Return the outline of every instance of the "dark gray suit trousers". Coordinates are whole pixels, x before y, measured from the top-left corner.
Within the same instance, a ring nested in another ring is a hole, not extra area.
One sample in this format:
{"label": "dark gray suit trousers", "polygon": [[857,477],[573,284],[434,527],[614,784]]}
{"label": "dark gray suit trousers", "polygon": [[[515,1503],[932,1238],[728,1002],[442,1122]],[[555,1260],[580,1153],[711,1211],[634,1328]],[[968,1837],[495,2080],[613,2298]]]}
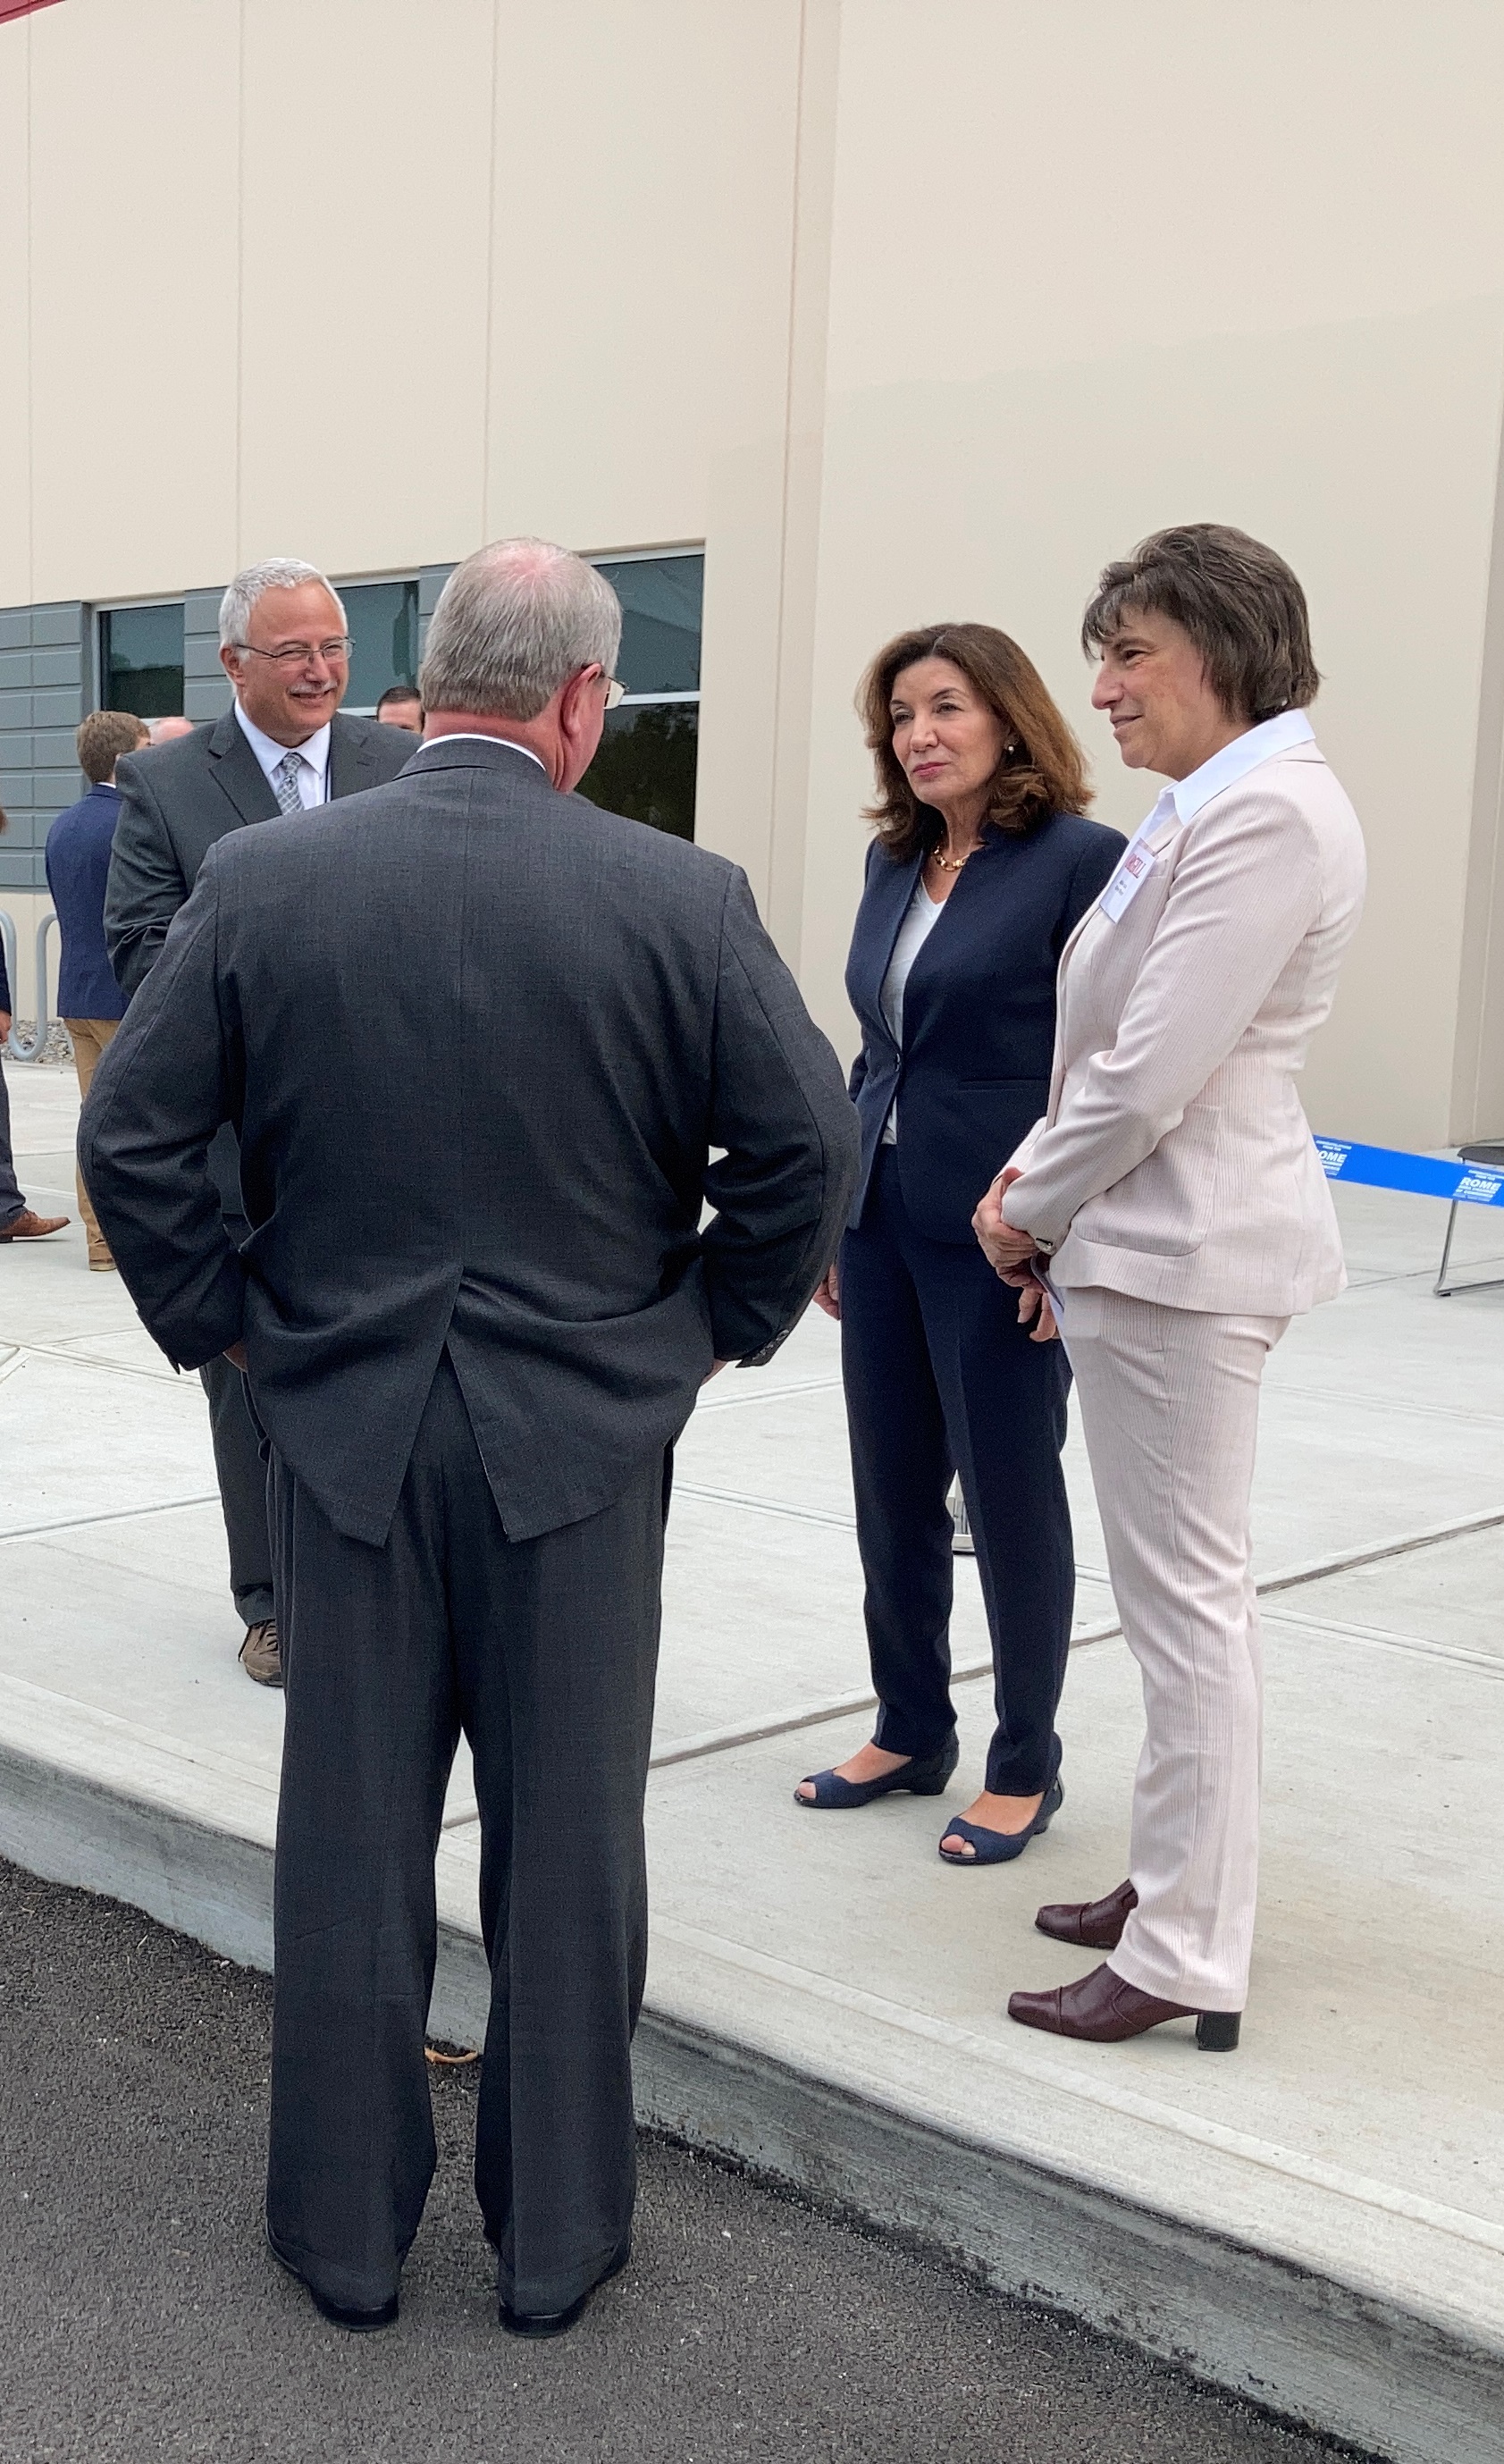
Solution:
{"label": "dark gray suit trousers", "polygon": [[221,1355],[198,1372],[208,1401],[213,1452],[229,1548],[231,1592],[237,1611],[247,1627],[273,1617],[273,1594],[268,1509],[268,1470],[261,1455],[261,1438],[251,1414],[243,1373]]}
{"label": "dark gray suit trousers", "polygon": [[462,1728],[474,1754],[481,1837],[481,1916],[492,1991],[479,2097],[475,2186],[505,2300],[530,2313],[563,2309],[599,2278],[628,2241],[636,2187],[630,2053],[647,1955],[643,1823],[659,1634],[667,1459],[656,1452],[611,1507],[524,1543],[506,1539],[447,1353],[442,1355],[387,1540],[379,1548],[340,1535],[274,1451],[271,1485],[275,1581],[286,1673],[286,1729],[275,1876],[275,1971],[268,2224],[279,2251],[319,2290],[341,2304],[374,2308],[389,2300],[420,2221],[436,2157],[424,2044],[436,1948],[434,1864],[449,1768]]}

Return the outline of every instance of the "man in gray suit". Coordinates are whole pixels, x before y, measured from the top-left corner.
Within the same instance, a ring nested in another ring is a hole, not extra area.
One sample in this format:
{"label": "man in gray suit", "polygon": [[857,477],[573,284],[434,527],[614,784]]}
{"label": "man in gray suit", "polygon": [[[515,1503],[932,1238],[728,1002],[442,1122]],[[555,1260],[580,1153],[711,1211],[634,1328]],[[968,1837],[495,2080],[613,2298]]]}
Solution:
{"label": "man in gray suit", "polygon": [[[243,570],[229,584],[220,608],[221,660],[236,691],[232,710],[218,720],[120,763],[116,781],[123,800],[113,844],[105,904],[105,935],[117,979],[128,997],[143,982],[211,845],[230,830],[352,795],[396,775],[413,749],[411,738],[375,722],[338,715],[349,680],[344,606],[321,572],[298,560],[274,560]],[[247,1631],[239,1659],[256,1683],[281,1685],[281,1662],[273,1599],[264,1465],[238,1374],[216,1360],[203,1370],[229,1553],[232,1595]],[[237,1243],[248,1235],[233,1136],[225,1131],[210,1164],[222,1195],[227,1227]]]}
{"label": "man in gray suit", "polygon": [[[158,964],[100,1066],[80,1130],[84,1175],[124,1280],[159,1344],[180,1365],[238,1359],[271,1444],[275,1570],[287,1653],[287,1725],[277,1851],[269,2236],[326,2316],[357,2329],[388,2323],[435,2162],[423,2044],[436,1947],[434,1856],[457,1734],[470,1739],[481,1829],[481,1918],[493,1986],[479,2100],[475,2179],[508,2328],[556,2335],[628,2255],[635,2181],[630,2048],[647,1947],[643,1832],[670,1447],[715,1366],[764,1359],[796,1321],[835,1249],[857,1167],[857,1129],[837,1062],[760,925],[745,876],[729,862],[572,796],[601,737],[621,613],[601,575],[544,542],[512,541],[471,557],[445,586],[422,670],[427,736],[403,776],[320,821],[293,817],[213,847]],[[205,1158],[227,1119],[238,1130],[251,1236],[238,1251],[226,1237]],[[391,980],[422,986],[401,1043],[390,1035]]]}

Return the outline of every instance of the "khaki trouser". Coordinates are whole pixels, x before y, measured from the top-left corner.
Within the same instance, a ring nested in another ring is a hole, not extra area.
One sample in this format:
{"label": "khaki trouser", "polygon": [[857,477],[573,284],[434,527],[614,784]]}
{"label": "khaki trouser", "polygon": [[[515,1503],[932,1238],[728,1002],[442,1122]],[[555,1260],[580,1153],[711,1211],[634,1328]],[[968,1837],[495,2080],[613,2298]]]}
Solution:
{"label": "khaki trouser", "polygon": [[[69,1019],[63,1021],[73,1044],[80,1098],[86,1098],[98,1059],[116,1034],[120,1021]],[[86,1229],[89,1265],[113,1265],[113,1258],[99,1227],[80,1174],[75,1173],[80,1216]]]}

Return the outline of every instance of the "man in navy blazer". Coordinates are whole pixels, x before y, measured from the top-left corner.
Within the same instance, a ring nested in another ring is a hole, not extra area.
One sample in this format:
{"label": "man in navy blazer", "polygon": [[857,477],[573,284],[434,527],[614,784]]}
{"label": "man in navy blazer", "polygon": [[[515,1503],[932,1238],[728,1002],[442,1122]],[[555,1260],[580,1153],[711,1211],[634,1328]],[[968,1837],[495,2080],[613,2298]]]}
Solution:
{"label": "man in navy blazer", "polygon": [[[78,761],[91,784],[84,798],[58,815],[50,828],[45,852],[46,875],[62,939],[57,1005],[72,1041],[81,1100],[87,1096],[97,1064],[125,1012],[125,999],[115,979],[104,938],[103,911],[111,850],[121,800],[115,779],[117,761],[147,744],[149,732],[143,720],[121,710],[90,713],[78,728],[76,739]],[[88,1265],[93,1271],[113,1271],[114,1260],[97,1219],[80,1173],[76,1175],[78,1204],[87,1238]]]}

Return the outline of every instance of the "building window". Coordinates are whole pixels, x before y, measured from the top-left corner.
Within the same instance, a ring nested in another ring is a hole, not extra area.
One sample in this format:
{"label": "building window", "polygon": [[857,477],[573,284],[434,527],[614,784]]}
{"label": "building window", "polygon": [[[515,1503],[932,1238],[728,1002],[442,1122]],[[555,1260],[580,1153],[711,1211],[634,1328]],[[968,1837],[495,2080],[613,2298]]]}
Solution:
{"label": "building window", "polygon": [[100,704],[103,709],[127,711],[142,718],[181,715],[184,708],[184,603],[174,602],[108,609],[98,615]]}
{"label": "building window", "polygon": [[700,553],[593,560],[621,600],[624,626],[617,671],[628,691],[618,710],[607,715],[600,748],[578,791],[599,805],[687,839],[694,836],[704,558]]}
{"label": "building window", "polygon": [[338,586],[352,643],[349,683],[343,707],[354,715],[373,713],[381,694],[393,684],[416,684],[419,649],[419,583],[416,578]]}

